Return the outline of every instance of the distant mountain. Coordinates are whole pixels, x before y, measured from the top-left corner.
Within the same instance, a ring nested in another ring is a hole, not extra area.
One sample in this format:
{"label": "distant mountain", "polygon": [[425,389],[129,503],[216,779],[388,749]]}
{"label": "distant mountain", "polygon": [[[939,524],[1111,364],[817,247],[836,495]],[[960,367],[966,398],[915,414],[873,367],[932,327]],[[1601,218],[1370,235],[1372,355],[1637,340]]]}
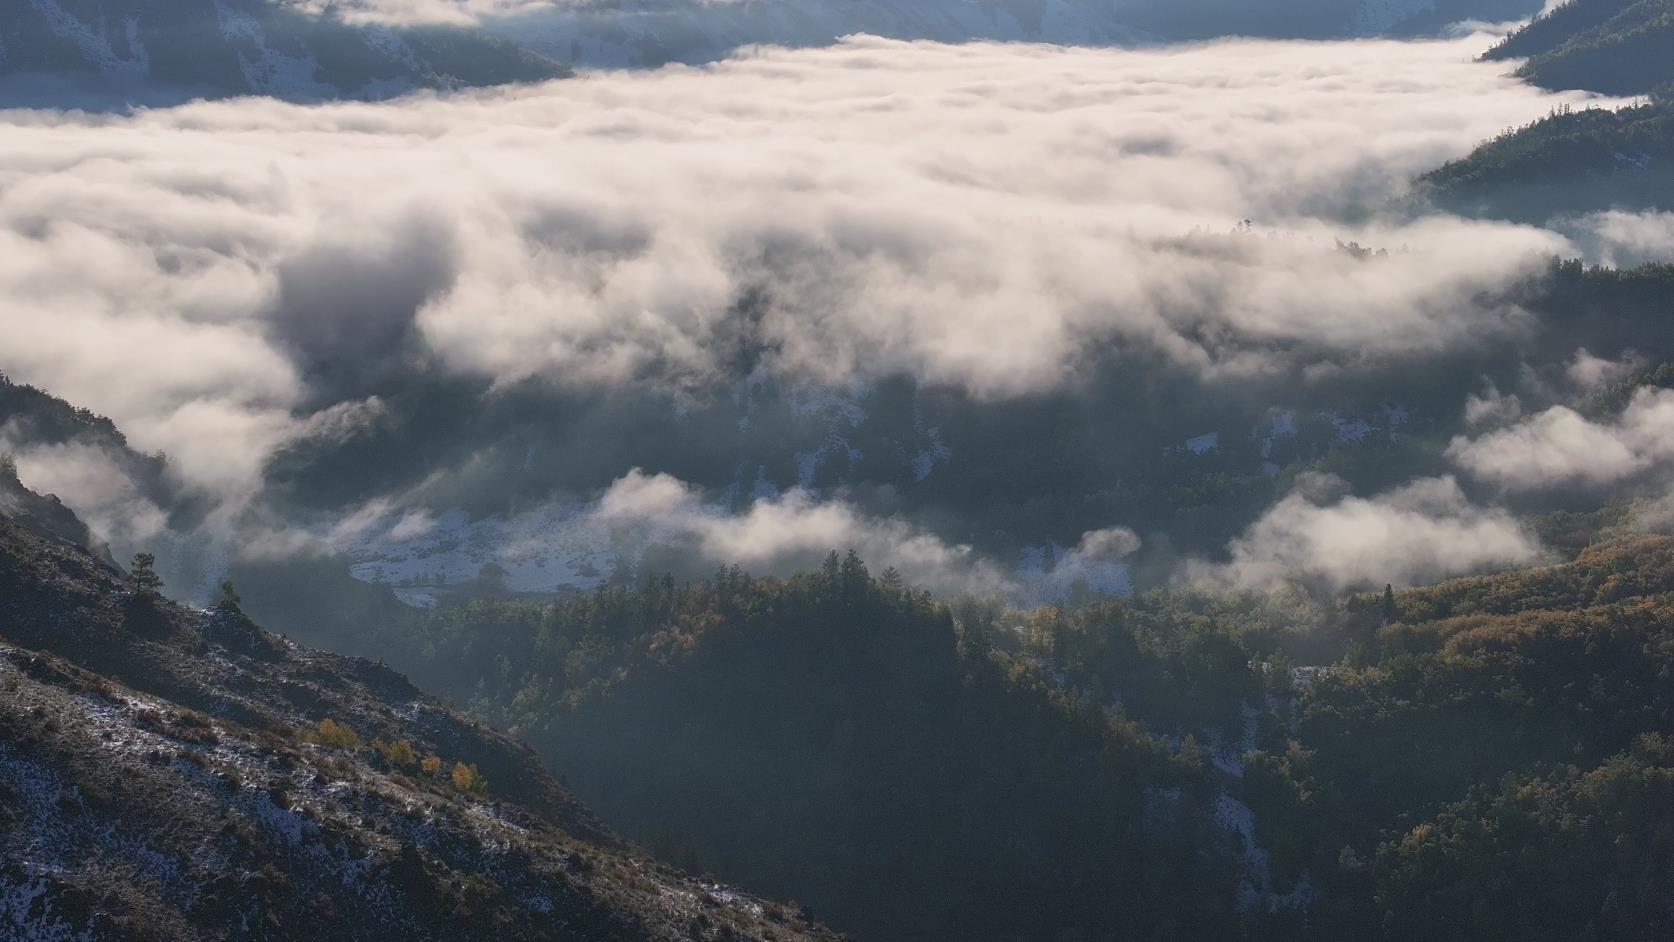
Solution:
{"label": "distant mountain", "polygon": [[1421,178],[1421,186],[1431,198],[1451,211],[1539,223],[1554,216],[1607,209],[1656,210],[1674,209],[1674,108],[1665,102],[1620,109],[1562,110],[1529,125],[1504,134]]}
{"label": "distant mountain", "polygon": [[1435,32],[1450,23],[1465,19],[1506,20],[1532,15],[1539,7],[1531,0],[1270,0],[1256,4],[1240,0],[731,0],[719,3],[699,0],[578,0],[531,8],[514,16],[485,22],[485,29],[568,63],[597,67],[637,67],[714,61],[745,45],[764,44],[798,47],[826,45],[847,34],[866,33],[897,39],[959,42],[974,40],[1020,41],[1101,45],[1206,39],[1225,36],[1314,38]]}
{"label": "distant mountain", "polygon": [[758,44],[802,47],[827,45],[848,34],[867,33],[892,38],[955,42],[982,39],[1106,45],[1139,42],[1142,34],[1125,21],[1117,4],[1026,0],[745,0],[720,4],[687,0],[580,0],[547,7],[536,7],[521,15],[484,24],[486,29],[568,62],[594,67],[648,67],[674,62],[697,64],[721,59],[740,47]]}
{"label": "distant mountain", "polygon": [[268,95],[294,100],[381,99],[417,89],[492,85],[552,78],[566,73],[559,62],[596,67],[641,67],[714,61],[748,45],[820,46],[855,33],[949,42],[985,40],[1111,45],[1242,36],[1305,38],[1427,33],[1461,19],[1509,19],[1533,13],[1534,0],[1276,0],[1255,5],[1237,0],[813,0],[569,0],[484,19],[480,28],[351,24],[337,12],[377,13],[380,4],[361,0],[334,3],[326,16],[310,15],[286,0],[8,0],[0,9],[0,104],[95,106],[169,103],[195,96]]}
{"label": "distant mountain", "polygon": [[1674,0],[1573,0],[1538,18],[1508,37],[1484,56],[1487,60],[1527,59],[1517,74],[1542,87],[1553,89],[1584,89],[1612,95],[1647,94],[1674,80]]}
{"label": "distant mountain", "polygon": [[1674,0],[1572,0],[1513,33],[1483,56],[1491,61],[1526,59],[1515,73],[1533,83],[1554,90],[1580,89],[1615,95],[1650,95],[1650,103],[1618,110],[1562,110],[1484,143],[1468,156],[1429,173],[1420,179],[1420,191],[1451,211],[1539,223],[1556,215],[1616,209],[1663,210],[1674,208],[1674,106],[1667,95],[1674,78]]}
{"label": "distant mountain", "polygon": [[354,26],[331,16],[314,16],[268,0],[12,0],[0,6],[0,75],[11,80],[0,88],[0,104],[53,104],[36,96],[68,86],[91,96],[130,97],[149,104],[196,96],[266,95],[304,101],[350,98],[379,99],[423,88],[450,88],[542,80],[565,75],[565,67],[505,41],[465,29]]}
{"label": "distant mountain", "polygon": [[210,611],[182,608],[153,595],[107,563],[22,518],[0,517],[0,936],[10,939],[315,939],[323,936],[372,940],[570,939],[835,939],[783,907],[680,875],[616,840],[548,774],[528,749],[452,714],[378,663],[309,652],[248,622],[232,598]]}

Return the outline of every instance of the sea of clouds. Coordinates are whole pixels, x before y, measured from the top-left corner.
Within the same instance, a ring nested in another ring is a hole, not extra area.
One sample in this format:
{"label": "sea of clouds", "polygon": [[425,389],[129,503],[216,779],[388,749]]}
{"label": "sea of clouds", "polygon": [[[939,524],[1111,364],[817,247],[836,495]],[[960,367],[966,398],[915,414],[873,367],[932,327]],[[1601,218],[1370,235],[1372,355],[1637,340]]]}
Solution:
{"label": "sea of clouds", "polygon": [[[250,98],[115,115],[39,110],[0,112],[0,369],[115,419],[140,449],[166,451],[184,485],[212,496],[230,521],[260,500],[265,463],[285,443],[376,414],[376,377],[417,374],[693,391],[724,380],[739,347],[762,351],[764,368],[793,382],[838,384],[900,375],[998,400],[1074,383],[1090,349],[1175,364],[1213,382],[1490,344],[1527,329],[1526,315],[1495,292],[1582,246],[1557,231],[1415,211],[1408,181],[1499,131],[1588,96],[1540,92],[1473,58],[1491,39],[1475,35],[1441,41],[1239,42],[1133,50],[994,43],[950,45],[853,37],[827,49],[754,49],[710,66],[594,73],[543,85],[315,107]],[[1240,581],[1280,568],[1325,570],[1338,580],[1406,569],[1367,554],[1409,554],[1420,537],[1482,548],[1431,559],[1413,579],[1534,556],[1538,549],[1495,510],[1472,507],[1450,480],[1438,479],[1366,501],[1298,492],[1229,549]],[[796,492],[766,500],[747,517],[717,522],[683,483],[624,470],[598,512],[620,511],[622,493],[668,498],[665,517],[719,556],[770,563],[778,556],[734,534],[766,534],[801,554],[819,541],[785,536],[792,529],[874,545],[881,565],[966,572],[992,583],[992,564],[925,534]],[[28,481],[93,508],[103,529],[141,535],[161,518],[125,507],[94,461],[44,453],[19,456]],[[1624,469],[1654,461],[1637,411],[1617,425],[1585,430],[1561,414],[1452,448],[1463,468],[1514,487],[1524,482],[1482,454],[1550,436],[1624,437]],[[1585,223],[1593,251],[1645,252],[1667,243],[1667,218],[1612,215]],[[1374,512],[1420,535],[1353,548],[1313,535]],[[1391,253],[1375,266],[1333,249],[1339,238]],[[385,503],[393,526],[413,509]]]}

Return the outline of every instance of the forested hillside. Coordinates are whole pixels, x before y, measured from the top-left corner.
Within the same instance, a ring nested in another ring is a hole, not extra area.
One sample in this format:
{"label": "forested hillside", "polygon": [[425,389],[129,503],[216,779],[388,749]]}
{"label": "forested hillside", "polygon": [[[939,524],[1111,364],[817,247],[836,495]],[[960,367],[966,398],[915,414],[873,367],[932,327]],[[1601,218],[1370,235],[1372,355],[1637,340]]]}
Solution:
{"label": "forested hillside", "polygon": [[128,577],[77,545],[0,514],[0,936],[29,939],[313,939],[328,931],[362,939],[559,939],[581,933],[603,939],[832,939],[784,908],[666,869],[618,840],[564,790],[525,747],[449,713],[383,666],[309,651],[259,628],[244,616],[231,589],[211,611],[184,609],[162,598],[147,559]]}
{"label": "forested hillside", "polygon": [[641,590],[615,588],[548,606],[485,602],[439,613],[412,637],[380,636],[375,642],[413,668],[422,682],[457,696],[534,744],[605,816],[671,859],[801,901],[837,927],[874,940],[950,934],[969,939],[1103,937],[1139,926],[1151,937],[1188,939],[1226,932],[1234,925],[1235,856],[1212,811],[1217,786],[1201,759],[1059,687],[1044,667],[991,659],[985,642],[957,625],[947,608],[904,586],[893,572],[875,580],[857,558],[833,559],[821,571],[783,581],[753,579],[733,569],[689,586],[653,581]]}
{"label": "forested hillside", "polygon": [[1674,107],[1660,100],[1615,110],[1603,108],[1558,111],[1528,125],[1508,131],[1486,143],[1465,158],[1447,164],[1421,178],[1420,183],[1439,204],[1464,213],[1539,222],[1560,215],[1608,208],[1653,210],[1674,207]]}
{"label": "forested hillside", "polygon": [[[1303,689],[1287,752],[1259,761],[1275,780],[1261,784],[1294,813],[1274,823],[1301,852],[1289,865],[1327,872],[1334,858],[1345,879],[1362,867],[1362,905],[1397,938],[1654,938],[1665,930],[1671,886],[1666,866],[1671,812],[1657,797],[1666,790],[1669,655],[1674,541],[1645,536],[1596,545],[1567,565],[1453,582],[1395,594],[1387,607],[1372,596],[1357,600],[1362,610],[1378,611],[1384,624],[1340,665],[1313,676]],[[1599,795],[1605,781],[1616,781],[1613,794]]]}
{"label": "forested hillside", "polygon": [[1666,0],[1570,0],[1511,35],[1484,55],[1488,60],[1526,59],[1517,73],[1535,84],[1554,89],[1584,89],[1612,95],[1643,95],[1674,80],[1674,4]]}
{"label": "forested hillside", "polygon": [[1419,179],[1420,189],[1450,211],[1539,223],[1557,216],[1610,209],[1667,211],[1674,188],[1674,105],[1669,104],[1670,82],[1674,82],[1674,5],[1666,0],[1570,0],[1512,33],[1483,56],[1488,61],[1522,61],[1515,74],[1544,88],[1584,90],[1612,96],[1649,96],[1649,101],[1623,108],[1563,109],[1485,142],[1465,159],[1451,162]]}
{"label": "forested hillside", "polygon": [[[805,901],[836,926],[870,939],[916,938],[931,926],[958,926],[961,938],[1107,937],[1115,926],[1145,926],[1147,936],[1192,938],[1243,931],[1270,938],[1654,938],[1670,900],[1666,745],[1674,539],[1624,536],[1587,548],[1573,563],[1343,599],[1174,590],[1076,608],[1016,612],[972,601],[946,608],[849,559],[783,583],[725,571],[700,584],[615,588],[556,604],[476,603],[372,640],[422,680],[528,739],[608,818],[677,859]],[[1501,828],[1542,828],[1522,844]]]}

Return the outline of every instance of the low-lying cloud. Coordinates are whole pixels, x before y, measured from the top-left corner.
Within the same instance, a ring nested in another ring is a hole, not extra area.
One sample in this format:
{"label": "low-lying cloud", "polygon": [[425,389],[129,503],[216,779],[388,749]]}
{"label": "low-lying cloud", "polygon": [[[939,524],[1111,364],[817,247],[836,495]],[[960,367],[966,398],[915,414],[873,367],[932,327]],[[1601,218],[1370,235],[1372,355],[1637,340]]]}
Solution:
{"label": "low-lying cloud", "polygon": [[1074,592],[1124,593],[1130,589],[1125,561],[1140,548],[1140,540],[1129,528],[1109,527],[1086,532],[1047,568],[1011,565],[900,516],[869,512],[839,497],[823,497],[798,488],[755,500],[736,512],[698,487],[666,473],[650,474],[636,467],[590,498],[545,503],[506,517],[473,518],[459,510],[437,513],[415,502],[416,494],[375,500],[316,532],[288,529],[241,547],[240,558],[261,559],[305,552],[346,554],[362,578],[409,587],[469,583],[487,563],[500,567],[504,584],[515,591],[541,593],[590,588],[610,579],[653,577],[667,570],[701,577],[717,566],[737,565],[758,575],[784,576],[818,568],[829,553],[854,550],[876,575],[893,567],[905,582],[944,596],[964,593],[1004,597],[1019,603],[1060,600]]}
{"label": "low-lying cloud", "polygon": [[1517,423],[1473,438],[1458,436],[1449,445],[1447,456],[1474,476],[1512,491],[1532,491],[1579,484],[1608,486],[1674,463],[1674,391],[1641,387],[1614,421],[1594,421],[1565,406],[1554,406]]}
{"label": "low-lying cloud", "polygon": [[26,447],[14,446],[5,431],[0,429],[0,452],[13,455],[20,480],[38,493],[54,495],[72,508],[100,542],[128,545],[148,540],[167,529],[167,515],[154,501],[142,493],[128,473],[107,453],[93,444],[73,443]]}
{"label": "low-lying cloud", "polygon": [[1651,262],[1666,262],[1674,258],[1674,213],[1612,210],[1582,216],[1561,222],[1560,227],[1602,264],[1625,267]]}
{"label": "low-lying cloud", "polygon": [[756,500],[744,514],[731,515],[707,504],[695,488],[666,474],[647,475],[636,468],[613,484],[599,500],[595,518],[609,528],[631,531],[633,544],[691,545],[704,558],[722,564],[735,563],[758,572],[781,573],[813,568],[833,549],[854,549],[876,572],[892,566],[916,583],[936,592],[1012,593],[1017,587],[999,567],[966,545],[950,544],[899,519],[867,517],[842,501],[823,501],[795,488],[775,498]]}
{"label": "low-lying cloud", "polygon": [[1228,547],[1230,560],[1223,564],[1195,564],[1189,574],[1246,588],[1265,588],[1296,580],[1321,584],[1334,590],[1360,586],[1418,584],[1460,574],[1535,561],[1541,556],[1541,545],[1507,510],[1473,504],[1452,477],[1424,478],[1370,498],[1348,495],[1343,481],[1329,476],[1311,476],[1264,514]]}
{"label": "low-lying cloud", "polygon": [[[115,418],[140,448],[168,450],[188,483],[231,497],[255,492],[265,456],[309,427],[310,414],[376,396],[380,377],[429,371],[593,385],[656,383],[688,391],[717,382],[741,354],[797,381],[836,382],[898,374],[998,398],[1070,384],[1094,354],[1162,358],[1211,378],[1420,353],[1517,333],[1522,312],[1483,300],[1568,244],[1548,231],[1443,217],[1403,220],[1374,212],[1413,175],[1560,101],[1469,60],[1485,41],[1220,44],[1142,51],[977,43],[954,46],[854,38],[826,50],[761,50],[709,67],[592,75],[542,86],[314,108],[250,99],[110,116],[41,112],[0,112],[7,143],[0,167],[0,369]],[[1390,253],[1366,258],[1332,248],[1338,235]]]}

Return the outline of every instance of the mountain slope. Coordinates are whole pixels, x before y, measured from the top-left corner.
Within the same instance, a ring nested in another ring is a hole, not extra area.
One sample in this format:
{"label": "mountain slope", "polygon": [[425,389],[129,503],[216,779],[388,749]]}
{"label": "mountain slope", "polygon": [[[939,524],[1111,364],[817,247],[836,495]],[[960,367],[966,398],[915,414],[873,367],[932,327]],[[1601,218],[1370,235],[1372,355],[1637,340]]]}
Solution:
{"label": "mountain slope", "polygon": [[12,461],[12,479],[0,483],[13,485],[10,508],[0,507],[0,511],[16,514],[24,504],[38,504],[36,495],[17,493],[16,473],[21,473],[35,485],[60,491],[57,497],[73,505],[80,518],[65,538],[91,546],[98,540],[154,525],[190,526],[199,518],[203,504],[170,474],[166,455],[138,452],[111,420],[28,385],[16,384],[0,372],[0,455]]}
{"label": "mountain slope", "polygon": [[[1667,937],[1674,887],[1667,864],[1674,809],[1666,800],[1672,759],[1663,738],[1674,703],[1667,680],[1674,665],[1674,538],[1642,535],[1596,545],[1562,565],[1452,581],[1394,594],[1384,619],[1358,656],[1318,676],[1302,691],[1288,779],[1301,799],[1292,818],[1272,818],[1312,851],[1314,873],[1343,870],[1345,878],[1370,881],[1373,913],[1390,939],[1647,939]],[[1363,863],[1342,865],[1345,845],[1361,849]],[[1356,608],[1377,612],[1378,599],[1366,596]]]}
{"label": "mountain slope", "polygon": [[[145,102],[177,100],[190,95],[265,95],[305,101],[339,98],[382,98],[422,88],[447,88],[544,80],[566,74],[562,66],[506,42],[463,29],[359,27],[328,17],[315,17],[267,0],[12,0],[0,9],[0,76],[72,79],[115,96],[129,95]],[[53,86],[13,84],[6,97],[20,99],[37,89],[41,99],[29,103],[51,106]]]}
{"label": "mountain slope", "polygon": [[532,752],[430,703],[398,675],[374,663],[308,652],[247,622],[231,601],[211,611],[185,610],[136,590],[109,566],[77,547],[44,538],[9,518],[0,518],[0,854],[0,923],[34,938],[166,939],[317,938],[322,922],[359,939],[674,939],[830,937],[770,904],[677,875],[621,844],[541,769]]}
{"label": "mountain slope", "polygon": [[1514,32],[1482,57],[1492,61],[1525,59],[1515,74],[1537,85],[1554,90],[1582,89],[1612,95],[1651,95],[1651,102],[1617,110],[1562,110],[1482,144],[1474,152],[1419,178],[1420,193],[1453,212],[1539,223],[1557,215],[1614,209],[1663,210],[1674,207],[1674,111],[1665,91],[1674,78],[1674,0],[1572,0]]}
{"label": "mountain slope", "polygon": [[1557,90],[1584,89],[1615,95],[1645,94],[1674,79],[1674,0],[1573,0],[1538,18],[1508,37],[1483,57],[1489,60],[1527,58],[1516,73],[1541,87]]}
{"label": "mountain slope", "polygon": [[1464,158],[1450,162],[1420,178],[1420,187],[1431,199],[1451,210],[1472,215],[1514,219],[1538,223],[1557,215],[1610,209],[1663,210],[1674,208],[1674,107],[1661,102],[1619,109],[1563,110],[1485,143]]}
{"label": "mountain slope", "polygon": [[1466,19],[1503,20],[1531,15],[1537,6],[1528,0],[1283,0],[1258,4],[1227,0],[1134,0],[1122,3],[1081,0],[742,0],[720,4],[695,0],[579,0],[546,6],[531,5],[522,13],[485,22],[488,30],[566,62],[595,67],[651,67],[671,62],[698,63],[713,61],[747,45],[822,46],[850,34],[865,33],[896,39],[959,42],[982,40],[1108,45],[1243,36],[1310,38],[1439,32],[1446,24]]}
{"label": "mountain slope", "polygon": [[452,690],[570,764],[578,792],[663,853],[813,904],[823,917],[863,938],[1037,939],[1135,937],[1302,939],[1662,938],[1674,890],[1666,863],[1674,812],[1666,796],[1674,759],[1666,744],[1674,663],[1674,537],[1601,537],[1570,562],[1382,594],[1326,598],[1175,589],[1075,608],[1014,612],[961,602],[958,617],[852,561],[779,583],[728,571],[690,587],[659,580],[545,606],[499,602],[440,611],[415,633],[370,639],[438,687]]}
{"label": "mountain slope", "polygon": [[1217,774],[1097,700],[1065,695],[1052,676],[1024,659],[991,659],[981,638],[958,630],[947,608],[903,586],[893,572],[874,580],[855,557],[785,581],[750,579],[734,569],[690,586],[657,579],[638,592],[614,588],[553,604],[485,603],[441,613],[420,631],[368,638],[421,677],[511,726],[565,769],[580,795],[661,855],[808,905],[834,927],[869,940],[915,939],[1018,940],[1228,937],[1237,925],[1238,840],[1217,818]]}

